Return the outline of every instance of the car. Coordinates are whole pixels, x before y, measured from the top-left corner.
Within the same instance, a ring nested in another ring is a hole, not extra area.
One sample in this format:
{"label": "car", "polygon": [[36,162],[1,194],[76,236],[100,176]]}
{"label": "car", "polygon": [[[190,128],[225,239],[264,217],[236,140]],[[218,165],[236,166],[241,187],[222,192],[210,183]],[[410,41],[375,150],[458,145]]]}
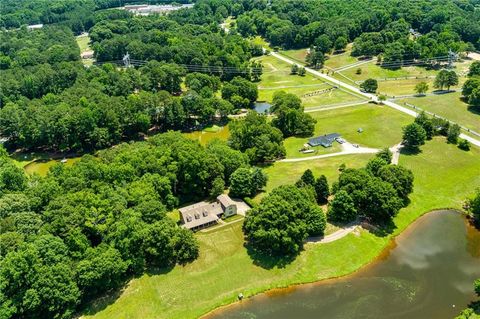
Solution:
{"label": "car", "polygon": [[357,144],[352,144],[353,147],[358,148],[359,148],[359,145]]}
{"label": "car", "polygon": [[336,140],[339,144],[343,144],[346,143],[346,140],[340,137],[336,138]]}

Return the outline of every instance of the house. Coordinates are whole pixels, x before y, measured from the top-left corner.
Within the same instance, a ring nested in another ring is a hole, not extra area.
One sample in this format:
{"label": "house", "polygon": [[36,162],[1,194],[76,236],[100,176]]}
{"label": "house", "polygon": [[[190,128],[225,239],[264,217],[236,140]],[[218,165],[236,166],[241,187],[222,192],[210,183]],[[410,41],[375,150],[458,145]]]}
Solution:
{"label": "house", "polygon": [[330,134],[316,137],[309,139],[308,144],[312,147],[318,146],[320,145],[326,148],[331,147],[334,141],[341,136],[340,134],[336,133],[332,133]]}
{"label": "house", "polygon": [[86,51],[82,53],[81,54],[81,58],[84,59],[90,59],[94,57],[94,52],[93,50],[90,50]]}
{"label": "house", "polygon": [[216,202],[210,202],[204,201],[187,206],[179,209],[183,223],[182,227],[192,230],[197,230],[216,224],[222,216],[227,217],[237,214],[237,204],[227,195],[222,194],[218,196]]}

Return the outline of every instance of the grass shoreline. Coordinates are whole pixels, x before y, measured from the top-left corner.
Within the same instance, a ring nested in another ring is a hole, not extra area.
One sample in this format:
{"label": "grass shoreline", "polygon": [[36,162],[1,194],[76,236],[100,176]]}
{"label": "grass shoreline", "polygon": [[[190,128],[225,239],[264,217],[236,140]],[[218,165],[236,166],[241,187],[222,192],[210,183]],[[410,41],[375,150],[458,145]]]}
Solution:
{"label": "grass shoreline", "polygon": [[407,225],[408,226],[398,233],[395,233],[389,237],[389,240],[377,256],[367,262],[351,272],[345,274],[318,280],[299,282],[293,282],[285,286],[270,288],[268,288],[252,295],[246,296],[243,300],[239,300],[219,306],[199,316],[198,319],[210,319],[215,315],[221,315],[221,312],[238,305],[243,301],[249,300],[259,295],[272,293],[276,291],[283,292],[281,291],[312,284],[320,284],[327,281],[334,281],[338,279],[352,276],[363,269],[372,265],[388,250],[392,249],[391,244],[400,236],[404,235],[407,230],[415,225],[415,223],[419,221],[419,219],[429,214],[445,211],[454,211],[466,216],[467,212],[462,209],[454,208],[436,208],[419,215],[414,221]]}

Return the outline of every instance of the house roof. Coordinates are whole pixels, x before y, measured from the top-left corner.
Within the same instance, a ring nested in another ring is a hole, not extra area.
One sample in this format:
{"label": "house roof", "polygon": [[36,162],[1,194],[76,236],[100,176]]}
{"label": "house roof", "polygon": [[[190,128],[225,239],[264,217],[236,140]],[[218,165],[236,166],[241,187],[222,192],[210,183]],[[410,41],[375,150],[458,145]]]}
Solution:
{"label": "house roof", "polygon": [[218,220],[218,215],[221,215],[223,212],[221,205],[217,202],[212,203],[203,201],[195,204],[180,208],[179,211],[182,217],[184,223],[184,227],[188,229],[194,228],[214,221]]}
{"label": "house roof", "polygon": [[224,206],[225,207],[227,207],[231,205],[236,205],[236,204],[228,195],[222,194],[217,197],[218,202]]}
{"label": "house roof", "polygon": [[308,144],[311,146],[325,145],[329,145],[337,138],[341,136],[340,134],[336,133],[332,133],[325,135],[316,137],[309,139]]}

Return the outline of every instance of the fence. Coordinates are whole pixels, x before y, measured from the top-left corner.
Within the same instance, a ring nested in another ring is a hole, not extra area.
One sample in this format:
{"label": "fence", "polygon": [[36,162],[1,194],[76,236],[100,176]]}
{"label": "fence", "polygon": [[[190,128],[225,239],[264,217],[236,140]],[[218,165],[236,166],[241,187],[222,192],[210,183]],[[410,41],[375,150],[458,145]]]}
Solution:
{"label": "fence", "polygon": [[409,107],[417,111],[424,112],[429,115],[435,118],[439,118],[448,122],[451,124],[455,124],[459,125],[461,129],[473,135],[480,137],[480,133],[474,131],[455,122],[443,117],[436,114],[432,112],[427,111],[419,107],[414,105],[407,102],[404,103],[404,104]]}

